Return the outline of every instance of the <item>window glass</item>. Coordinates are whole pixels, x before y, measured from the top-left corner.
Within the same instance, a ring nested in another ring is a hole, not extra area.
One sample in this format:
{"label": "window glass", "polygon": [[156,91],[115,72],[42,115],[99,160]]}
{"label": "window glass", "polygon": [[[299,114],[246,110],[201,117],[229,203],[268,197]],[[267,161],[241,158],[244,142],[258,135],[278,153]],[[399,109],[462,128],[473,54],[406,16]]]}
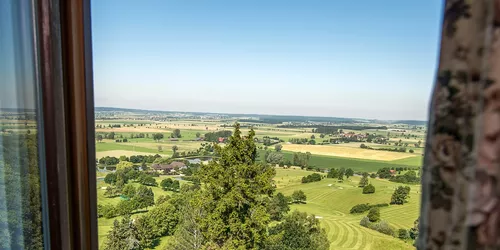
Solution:
{"label": "window glass", "polygon": [[94,79],[99,245],[104,249],[143,248],[174,249],[413,249],[418,236],[422,163],[427,131],[427,111],[435,70],[439,36],[441,1],[320,1],[264,0],[156,1],[109,0],[92,2],[92,26]]}
{"label": "window glass", "polygon": [[40,172],[38,155],[39,147],[38,139],[39,133],[37,119],[40,115],[37,108],[36,71],[35,51],[32,20],[32,1],[20,0],[6,0],[0,2],[0,249],[42,249],[43,245]]}

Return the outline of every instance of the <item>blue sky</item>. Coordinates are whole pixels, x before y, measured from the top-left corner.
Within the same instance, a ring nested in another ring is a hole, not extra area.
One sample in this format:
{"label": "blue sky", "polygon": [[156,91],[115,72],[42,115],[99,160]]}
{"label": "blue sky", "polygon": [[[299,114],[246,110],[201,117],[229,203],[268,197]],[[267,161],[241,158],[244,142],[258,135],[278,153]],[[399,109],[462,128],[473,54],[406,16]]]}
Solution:
{"label": "blue sky", "polygon": [[208,1],[172,0],[165,1],[93,0],[92,7],[95,97],[95,106],[103,106],[163,110],[302,115],[391,119],[427,119],[428,100],[430,95],[436,68],[441,18],[441,1],[429,0],[414,1],[388,0],[384,1],[286,0],[212,0]]}

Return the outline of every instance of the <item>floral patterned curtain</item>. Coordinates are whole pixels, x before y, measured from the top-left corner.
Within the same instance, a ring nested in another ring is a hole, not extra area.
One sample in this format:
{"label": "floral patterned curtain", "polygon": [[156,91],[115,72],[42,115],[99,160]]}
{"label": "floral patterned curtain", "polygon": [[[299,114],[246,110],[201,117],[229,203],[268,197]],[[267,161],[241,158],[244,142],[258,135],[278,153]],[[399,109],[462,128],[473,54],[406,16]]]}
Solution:
{"label": "floral patterned curtain", "polygon": [[422,201],[418,249],[500,249],[500,243],[500,138],[500,54],[500,0],[446,0],[444,7],[438,71],[431,101],[428,133],[424,164],[422,188]]}

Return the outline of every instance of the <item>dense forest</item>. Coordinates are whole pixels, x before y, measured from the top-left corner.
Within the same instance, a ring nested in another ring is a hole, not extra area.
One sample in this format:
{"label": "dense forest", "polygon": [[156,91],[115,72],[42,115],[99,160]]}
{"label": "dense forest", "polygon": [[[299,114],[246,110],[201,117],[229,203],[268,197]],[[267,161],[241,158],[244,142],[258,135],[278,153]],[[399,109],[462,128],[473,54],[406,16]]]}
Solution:
{"label": "dense forest", "polygon": [[0,206],[0,249],[43,249],[40,179],[38,163],[37,142],[37,137],[33,134],[3,134],[0,146],[1,153],[0,164]]}

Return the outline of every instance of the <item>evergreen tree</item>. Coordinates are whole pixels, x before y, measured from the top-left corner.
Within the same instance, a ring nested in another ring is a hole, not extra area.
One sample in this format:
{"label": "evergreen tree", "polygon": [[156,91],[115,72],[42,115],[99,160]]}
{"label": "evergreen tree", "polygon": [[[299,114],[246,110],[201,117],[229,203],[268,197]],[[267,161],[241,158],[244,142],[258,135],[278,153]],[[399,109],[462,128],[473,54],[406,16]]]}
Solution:
{"label": "evergreen tree", "polygon": [[267,226],[270,220],[265,204],[265,197],[273,195],[274,189],[272,178],[275,174],[274,168],[265,165],[256,163],[257,150],[254,140],[255,133],[252,128],[247,136],[242,136],[238,122],[233,134],[229,139],[225,147],[215,146],[216,154],[220,156],[217,161],[213,160],[200,168],[198,175],[204,187],[200,192],[200,197],[202,209],[206,215],[200,219],[200,227],[208,247],[231,249],[260,249],[264,248],[267,232]]}
{"label": "evergreen tree", "polygon": [[142,185],[137,189],[136,194],[133,200],[137,209],[146,208],[154,205],[154,194],[151,188],[147,188],[146,186]]}
{"label": "evergreen tree", "polygon": [[129,216],[124,216],[121,222],[115,220],[112,230],[108,233],[107,238],[104,249],[113,250],[135,250],[142,249],[140,244],[138,232],[136,228],[131,220]]}

